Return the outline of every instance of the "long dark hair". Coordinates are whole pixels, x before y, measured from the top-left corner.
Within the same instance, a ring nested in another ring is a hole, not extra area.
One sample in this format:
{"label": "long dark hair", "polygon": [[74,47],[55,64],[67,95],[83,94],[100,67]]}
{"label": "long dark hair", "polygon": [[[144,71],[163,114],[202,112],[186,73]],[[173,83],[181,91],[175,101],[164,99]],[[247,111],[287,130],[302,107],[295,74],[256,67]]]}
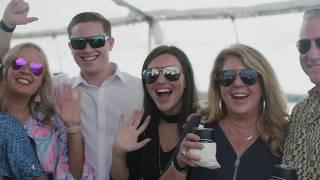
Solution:
{"label": "long dark hair", "polygon": [[[198,100],[197,92],[194,81],[194,75],[192,67],[190,62],[187,56],[183,51],[178,48],[174,46],[168,46],[162,45],[152,50],[146,58],[143,65],[142,72],[146,69],[153,59],[163,54],[169,54],[175,56],[181,65],[183,73],[185,77],[186,84],[186,88],[184,90],[182,97],[182,105],[181,109],[178,114],[179,122],[178,122],[180,133],[182,129],[182,126],[185,122],[189,114],[196,112],[199,107]],[[144,100],[143,104],[145,111],[145,116],[151,115],[152,119],[150,125],[157,127],[159,123],[159,116],[156,115],[162,114],[161,113],[147,91],[145,82],[142,80],[143,87],[144,93]]]}

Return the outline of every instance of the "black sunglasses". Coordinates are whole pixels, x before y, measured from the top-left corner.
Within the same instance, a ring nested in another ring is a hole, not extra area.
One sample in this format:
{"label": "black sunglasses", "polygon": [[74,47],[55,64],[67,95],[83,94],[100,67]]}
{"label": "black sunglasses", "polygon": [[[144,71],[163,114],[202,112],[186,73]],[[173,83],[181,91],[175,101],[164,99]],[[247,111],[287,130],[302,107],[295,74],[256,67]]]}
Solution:
{"label": "black sunglasses", "polygon": [[[308,52],[310,50],[312,41],[311,39],[302,39],[298,41],[296,45],[300,54],[304,54]],[[317,47],[320,48],[320,37],[319,37],[314,40]]]}
{"label": "black sunglasses", "polygon": [[[234,82],[236,78],[237,72],[236,70],[222,70],[218,75],[218,79],[217,77],[218,84],[223,86],[225,87],[229,86]],[[254,84],[257,82],[258,78],[259,75],[257,71],[252,69],[241,69],[239,73],[240,78],[245,84],[249,86]]]}
{"label": "black sunglasses", "polygon": [[73,49],[80,50],[85,48],[87,43],[89,43],[92,48],[99,48],[104,46],[105,45],[105,41],[109,39],[109,36],[99,35],[95,36],[89,37],[79,37],[71,38],[70,41],[71,46]]}
{"label": "black sunglasses", "polygon": [[167,80],[171,81],[175,81],[179,80],[181,72],[181,71],[178,67],[172,66],[165,66],[167,67],[155,68],[148,68],[144,70],[143,69],[142,76],[143,81],[147,83],[147,84],[151,84],[155,82],[159,77],[160,76],[160,72],[162,72],[162,73]]}

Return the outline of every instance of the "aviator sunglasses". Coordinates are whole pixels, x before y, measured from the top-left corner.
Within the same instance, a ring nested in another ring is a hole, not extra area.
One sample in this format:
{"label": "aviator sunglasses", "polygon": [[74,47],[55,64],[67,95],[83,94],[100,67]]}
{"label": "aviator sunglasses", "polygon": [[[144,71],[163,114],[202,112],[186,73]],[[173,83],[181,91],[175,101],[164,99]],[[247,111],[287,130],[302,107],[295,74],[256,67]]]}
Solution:
{"label": "aviator sunglasses", "polygon": [[87,43],[89,43],[92,48],[99,48],[104,46],[105,45],[105,41],[109,39],[109,36],[101,35],[96,35],[98,36],[86,37],[79,37],[71,38],[70,41],[71,46],[73,49],[80,50],[85,48]]}
{"label": "aviator sunglasses", "polygon": [[142,78],[147,84],[151,84],[155,82],[159,77],[161,72],[166,79],[170,81],[177,81],[180,77],[181,71],[178,67],[172,66],[165,66],[167,67],[155,68],[148,68],[144,70],[143,70],[142,74]]}
{"label": "aviator sunglasses", "polygon": [[239,74],[240,78],[245,84],[249,86],[254,84],[257,82],[258,78],[258,72],[252,69],[241,69],[239,73],[238,74],[236,70],[225,70],[221,71],[218,75],[218,84],[223,86],[226,87],[230,86],[235,80],[236,79],[236,75]]}
{"label": "aviator sunglasses", "polygon": [[[296,45],[300,54],[304,54],[308,52],[310,50],[312,42],[311,43],[312,39],[302,39],[298,41]],[[319,37],[314,40],[317,47],[318,48],[320,48],[320,37]]]}
{"label": "aviator sunglasses", "polygon": [[[44,66],[40,63],[32,62],[29,64],[29,68],[33,75],[38,76],[39,76],[43,73],[44,69]],[[11,64],[11,66],[14,70],[18,70],[23,69],[26,65],[27,67],[28,61],[26,59],[22,58],[18,58],[14,60],[13,60]]]}

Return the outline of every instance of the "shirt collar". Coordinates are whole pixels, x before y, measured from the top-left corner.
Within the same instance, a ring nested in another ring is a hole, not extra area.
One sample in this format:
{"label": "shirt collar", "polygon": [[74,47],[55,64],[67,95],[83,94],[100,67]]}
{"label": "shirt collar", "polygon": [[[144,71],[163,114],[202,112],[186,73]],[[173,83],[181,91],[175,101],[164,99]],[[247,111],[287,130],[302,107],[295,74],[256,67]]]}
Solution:
{"label": "shirt collar", "polygon": [[[111,76],[104,80],[104,83],[103,81],[102,85],[107,81],[112,81],[118,79],[123,83],[125,84],[127,83],[127,79],[125,77],[123,72],[121,72],[117,64],[112,62],[111,61],[111,65],[113,73]],[[95,87],[95,86],[90,84],[85,80],[81,74],[79,76],[72,78],[72,87],[74,88],[82,84],[88,86]]]}

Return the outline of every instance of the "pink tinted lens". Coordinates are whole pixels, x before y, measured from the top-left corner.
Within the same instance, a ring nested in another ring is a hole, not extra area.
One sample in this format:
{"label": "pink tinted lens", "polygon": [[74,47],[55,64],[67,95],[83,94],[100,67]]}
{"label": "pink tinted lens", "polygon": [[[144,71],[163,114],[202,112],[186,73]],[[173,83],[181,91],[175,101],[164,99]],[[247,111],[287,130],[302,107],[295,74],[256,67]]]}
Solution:
{"label": "pink tinted lens", "polygon": [[31,62],[30,65],[30,69],[34,75],[39,76],[42,74],[43,70],[44,69],[42,64],[38,63]]}
{"label": "pink tinted lens", "polygon": [[[33,62],[31,62],[29,67],[32,73],[36,76],[40,76],[43,72],[44,68],[42,64]],[[17,58],[16,60],[12,61],[12,67],[14,70],[18,70],[24,68],[28,63],[28,61],[26,59],[22,58]]]}
{"label": "pink tinted lens", "polygon": [[27,65],[27,61],[25,59],[21,58],[18,58],[11,63],[13,64],[11,64],[13,69],[17,70],[22,68]]}

